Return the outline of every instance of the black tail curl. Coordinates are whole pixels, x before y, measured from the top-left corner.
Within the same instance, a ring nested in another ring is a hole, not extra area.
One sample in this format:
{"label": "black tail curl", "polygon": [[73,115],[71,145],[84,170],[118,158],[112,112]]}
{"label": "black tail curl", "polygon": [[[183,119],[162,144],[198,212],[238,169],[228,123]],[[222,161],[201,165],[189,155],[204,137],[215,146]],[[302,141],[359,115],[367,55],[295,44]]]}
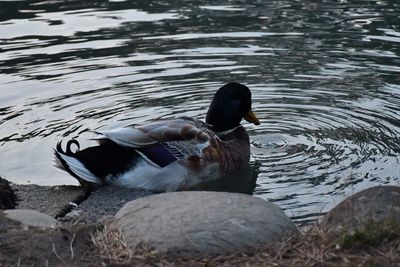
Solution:
{"label": "black tail curl", "polygon": [[[56,148],[57,152],[61,153],[68,156],[74,156],[75,152],[80,150],[80,146],[79,142],[75,139],[72,139],[67,142],[65,152],[62,148],[62,141],[59,141],[57,144]],[[74,153],[71,149],[71,147],[72,145],[76,145],[77,147],[77,151],[76,149]]]}
{"label": "black tail curl", "polygon": [[[56,162],[56,167],[67,172],[68,173],[72,176],[76,178],[83,187],[88,190],[91,191],[95,190],[98,186],[94,184],[86,181],[73,172],[66,161],[64,160],[60,154],[76,158],[76,154],[80,149],[80,145],[78,141],[74,139],[72,139],[67,142],[66,146],[65,151],[63,150],[62,145],[62,141],[59,141],[56,146],[55,152],[54,154],[58,161],[61,165],[58,165]],[[75,151],[72,151],[71,146],[76,144],[77,148]]]}

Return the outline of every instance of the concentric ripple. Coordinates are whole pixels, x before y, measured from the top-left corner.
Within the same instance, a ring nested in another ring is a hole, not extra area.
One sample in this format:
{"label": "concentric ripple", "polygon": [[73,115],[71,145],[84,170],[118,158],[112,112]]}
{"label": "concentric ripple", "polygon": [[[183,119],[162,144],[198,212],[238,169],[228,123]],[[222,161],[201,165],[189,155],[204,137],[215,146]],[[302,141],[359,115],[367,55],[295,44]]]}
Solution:
{"label": "concentric ripple", "polygon": [[[400,127],[398,115],[393,114],[398,108],[399,98],[390,98],[370,99],[364,96],[356,101],[350,102],[346,100],[349,94],[339,94],[332,96],[332,100],[324,105],[317,105],[325,96],[321,95],[323,87],[315,91],[309,89],[296,98],[296,89],[273,87],[263,91],[263,98],[269,99],[268,103],[258,106],[258,110],[266,118],[265,123],[253,131],[252,151],[255,162],[261,162],[259,178],[260,186],[256,190],[256,194],[264,198],[276,201],[282,204],[301,209],[312,202],[316,210],[311,211],[316,214],[328,209],[345,195],[374,184],[390,183],[399,184],[400,170],[399,162],[400,144]],[[299,220],[311,220],[308,216],[294,215]],[[310,100],[315,104],[309,105]]]}

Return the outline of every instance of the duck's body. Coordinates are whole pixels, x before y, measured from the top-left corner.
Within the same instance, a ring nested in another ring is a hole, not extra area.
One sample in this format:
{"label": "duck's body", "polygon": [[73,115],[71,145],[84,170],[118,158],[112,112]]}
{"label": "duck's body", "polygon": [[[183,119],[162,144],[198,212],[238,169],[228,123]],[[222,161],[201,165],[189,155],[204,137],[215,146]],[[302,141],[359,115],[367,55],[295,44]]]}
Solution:
{"label": "duck's body", "polygon": [[240,124],[240,120],[244,117],[255,124],[259,124],[258,120],[251,112],[251,94],[247,87],[236,83],[231,83],[224,86],[216,93],[207,115],[206,123],[191,118],[183,117],[175,119],[161,120],[145,125],[136,127],[132,126],[104,132],[100,132],[99,145],[73,153],[70,148],[72,144],[80,145],[74,140],[68,141],[66,151],[62,150],[60,142],[55,151],[55,155],[58,160],[58,167],[65,170],[79,180],[82,185],[101,184],[107,184],[158,191],[174,191],[184,189],[206,181],[219,178],[238,171],[248,163],[250,155],[249,137],[246,131]]}

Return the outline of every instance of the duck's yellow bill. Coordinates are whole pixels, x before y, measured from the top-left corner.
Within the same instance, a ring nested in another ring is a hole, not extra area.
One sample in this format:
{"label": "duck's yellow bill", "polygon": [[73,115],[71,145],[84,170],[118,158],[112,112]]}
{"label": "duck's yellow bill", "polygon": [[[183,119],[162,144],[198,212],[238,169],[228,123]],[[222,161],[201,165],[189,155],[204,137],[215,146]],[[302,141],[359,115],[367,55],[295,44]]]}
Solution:
{"label": "duck's yellow bill", "polygon": [[245,120],[256,125],[259,125],[260,123],[260,122],[253,112],[251,111],[249,111],[244,117]]}

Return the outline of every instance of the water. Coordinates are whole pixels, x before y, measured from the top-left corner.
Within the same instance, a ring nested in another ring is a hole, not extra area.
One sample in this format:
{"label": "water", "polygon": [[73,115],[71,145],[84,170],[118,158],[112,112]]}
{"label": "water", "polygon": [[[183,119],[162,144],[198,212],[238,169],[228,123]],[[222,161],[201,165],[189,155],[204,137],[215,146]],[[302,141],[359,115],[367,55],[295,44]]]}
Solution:
{"label": "water", "polygon": [[263,123],[258,127],[246,123],[252,142],[252,165],[258,177],[254,195],[276,202],[298,222],[310,220],[350,194],[375,185],[390,184],[399,185],[400,175],[400,3],[396,0],[370,1],[228,1],[223,5],[213,1],[128,1],[0,1],[0,175],[18,183],[32,183],[44,185],[76,184],[74,178],[57,171],[51,164],[52,149],[58,140],[80,136],[81,142],[93,135],[88,131],[146,122],[160,117],[191,116],[203,119],[213,93],[223,84],[232,80],[244,83],[252,89],[254,110]]}

